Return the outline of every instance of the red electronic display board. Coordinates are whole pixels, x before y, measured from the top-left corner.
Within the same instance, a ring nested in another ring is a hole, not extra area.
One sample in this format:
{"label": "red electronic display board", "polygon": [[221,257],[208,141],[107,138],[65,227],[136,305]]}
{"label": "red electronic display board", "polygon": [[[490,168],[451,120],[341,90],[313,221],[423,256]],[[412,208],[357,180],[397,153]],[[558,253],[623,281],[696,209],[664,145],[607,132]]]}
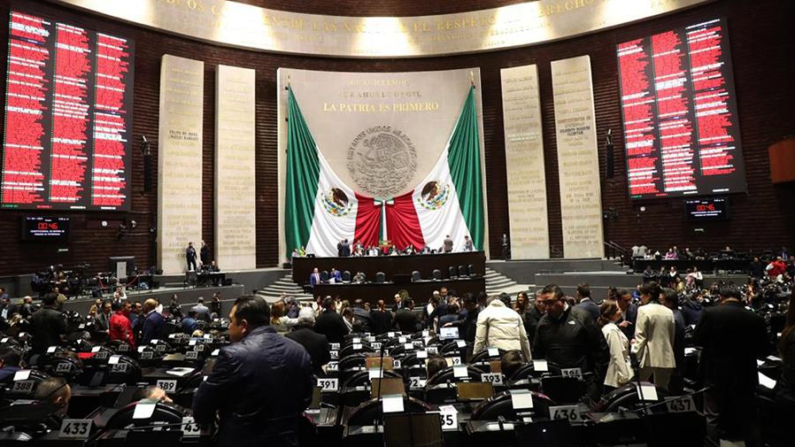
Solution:
{"label": "red electronic display board", "polygon": [[629,193],[632,199],[735,193],[746,191],[745,175],[726,23],[722,18],[622,43],[617,47]]}
{"label": "red electronic display board", "polygon": [[0,207],[24,209],[93,210],[129,210],[134,43],[130,40],[13,10],[10,14],[5,118],[0,186]]}

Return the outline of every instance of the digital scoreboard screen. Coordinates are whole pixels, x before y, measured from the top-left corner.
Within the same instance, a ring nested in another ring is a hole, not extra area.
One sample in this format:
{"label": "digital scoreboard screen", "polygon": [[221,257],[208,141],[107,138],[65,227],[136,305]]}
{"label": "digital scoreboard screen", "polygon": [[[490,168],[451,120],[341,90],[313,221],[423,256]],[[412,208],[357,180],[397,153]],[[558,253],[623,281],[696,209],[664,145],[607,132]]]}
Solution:
{"label": "digital scoreboard screen", "polygon": [[716,198],[712,199],[692,200],[685,200],[685,207],[688,220],[700,221],[725,220],[729,218],[728,209],[728,200],[725,198]]}
{"label": "digital scoreboard screen", "polygon": [[617,46],[629,194],[634,199],[734,193],[746,191],[744,163],[741,148],[740,133],[726,23],[722,18],[623,43]]}
{"label": "digital scoreboard screen", "polygon": [[22,241],[64,241],[68,239],[69,234],[70,220],[66,217],[22,217]]}
{"label": "digital scoreboard screen", "polygon": [[0,179],[0,207],[23,209],[91,210],[129,210],[134,43],[130,40],[24,13],[12,11],[10,16],[2,161],[2,171]]}

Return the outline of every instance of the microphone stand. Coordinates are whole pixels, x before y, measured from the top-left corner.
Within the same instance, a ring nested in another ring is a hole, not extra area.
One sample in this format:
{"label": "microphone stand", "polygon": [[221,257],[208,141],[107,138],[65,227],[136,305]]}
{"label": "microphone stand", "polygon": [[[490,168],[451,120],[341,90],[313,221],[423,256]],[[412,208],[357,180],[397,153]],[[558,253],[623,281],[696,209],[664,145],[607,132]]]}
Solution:
{"label": "microphone stand", "polygon": [[[381,409],[382,419],[384,416],[382,398],[383,362],[385,350],[386,343],[382,342],[380,350],[378,382],[377,399],[379,407]],[[376,420],[376,434],[378,431],[378,420]],[[371,387],[372,385],[372,379],[371,381]]]}

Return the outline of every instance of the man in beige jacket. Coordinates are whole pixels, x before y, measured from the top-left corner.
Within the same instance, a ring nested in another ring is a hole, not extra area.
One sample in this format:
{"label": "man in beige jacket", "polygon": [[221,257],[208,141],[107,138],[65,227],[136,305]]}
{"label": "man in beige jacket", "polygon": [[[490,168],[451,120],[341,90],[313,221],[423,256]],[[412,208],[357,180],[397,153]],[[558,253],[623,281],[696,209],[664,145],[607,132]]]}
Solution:
{"label": "man in beige jacket", "polygon": [[640,290],[643,305],[638,308],[635,336],[633,343],[632,350],[637,356],[640,368],[640,380],[647,380],[653,376],[655,385],[667,390],[672,374],[676,366],[673,347],[675,332],[675,324],[673,312],[659,302],[662,291],[658,284],[653,281],[642,286]]}
{"label": "man in beige jacket", "polygon": [[489,299],[488,306],[478,314],[476,336],[473,351],[473,355],[487,348],[498,348],[506,351],[519,350],[523,353],[526,361],[530,361],[532,357],[529,342],[522,318],[519,314],[504,303],[497,295]]}

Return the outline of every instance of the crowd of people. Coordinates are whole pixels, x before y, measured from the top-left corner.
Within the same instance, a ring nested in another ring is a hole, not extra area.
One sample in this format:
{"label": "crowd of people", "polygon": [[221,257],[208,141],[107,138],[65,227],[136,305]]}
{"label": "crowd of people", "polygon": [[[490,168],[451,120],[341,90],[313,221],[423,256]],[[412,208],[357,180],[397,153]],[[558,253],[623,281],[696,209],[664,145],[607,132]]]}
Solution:
{"label": "crowd of people", "polygon": [[[632,291],[610,288],[606,297],[594,297],[588,284],[578,286],[574,297],[567,296],[560,287],[550,284],[532,293],[521,292],[513,299],[508,295],[462,294],[441,286],[425,303],[419,304],[403,290],[389,303],[380,299],[374,304],[328,296],[308,305],[286,296],[269,306],[260,296],[238,298],[229,315],[229,335],[232,345],[223,349],[212,373],[200,387],[193,404],[196,421],[210,423],[218,412],[222,413],[222,430],[278,438],[282,415],[300,413],[314,386],[312,375],[322,375],[333,344],[343,344],[350,333],[385,334],[393,330],[408,334],[454,327],[471,348],[470,356],[495,347],[502,353],[506,368],[536,359],[546,359],[551,370],[576,376],[585,383],[587,397],[593,403],[612,391],[638,380],[651,381],[660,389],[676,394],[697,390],[702,391],[709,436],[715,439],[741,439],[748,436],[754,422],[753,403],[757,382],[757,360],[777,351],[783,361],[783,370],[775,388],[776,402],[783,414],[795,414],[795,298],[787,271],[782,278],[751,279],[743,288],[730,283],[717,283],[707,289],[698,288],[698,280],[681,290],[649,280]],[[120,341],[133,347],[166,337],[166,323],[191,336],[200,336],[210,322],[222,317],[220,296],[216,294],[208,307],[201,297],[186,313],[175,294],[167,307],[152,299],[139,303],[120,295],[95,303],[82,321],[87,339],[94,343]],[[50,347],[66,343],[66,323],[75,316],[61,312],[57,293],[46,294],[39,309],[11,306],[6,295],[0,303],[0,331],[12,336],[24,331],[32,334],[32,352],[42,354]],[[687,343],[701,348],[698,382],[688,382],[685,348]],[[786,316],[785,324],[770,334],[771,324],[760,315],[760,310],[775,309]],[[256,413],[264,428],[253,429],[249,424],[228,415],[239,412]],[[4,358],[0,374],[18,368],[19,360],[11,354]],[[429,374],[442,367],[438,359],[428,362]],[[296,422],[289,418],[286,427]]]}

